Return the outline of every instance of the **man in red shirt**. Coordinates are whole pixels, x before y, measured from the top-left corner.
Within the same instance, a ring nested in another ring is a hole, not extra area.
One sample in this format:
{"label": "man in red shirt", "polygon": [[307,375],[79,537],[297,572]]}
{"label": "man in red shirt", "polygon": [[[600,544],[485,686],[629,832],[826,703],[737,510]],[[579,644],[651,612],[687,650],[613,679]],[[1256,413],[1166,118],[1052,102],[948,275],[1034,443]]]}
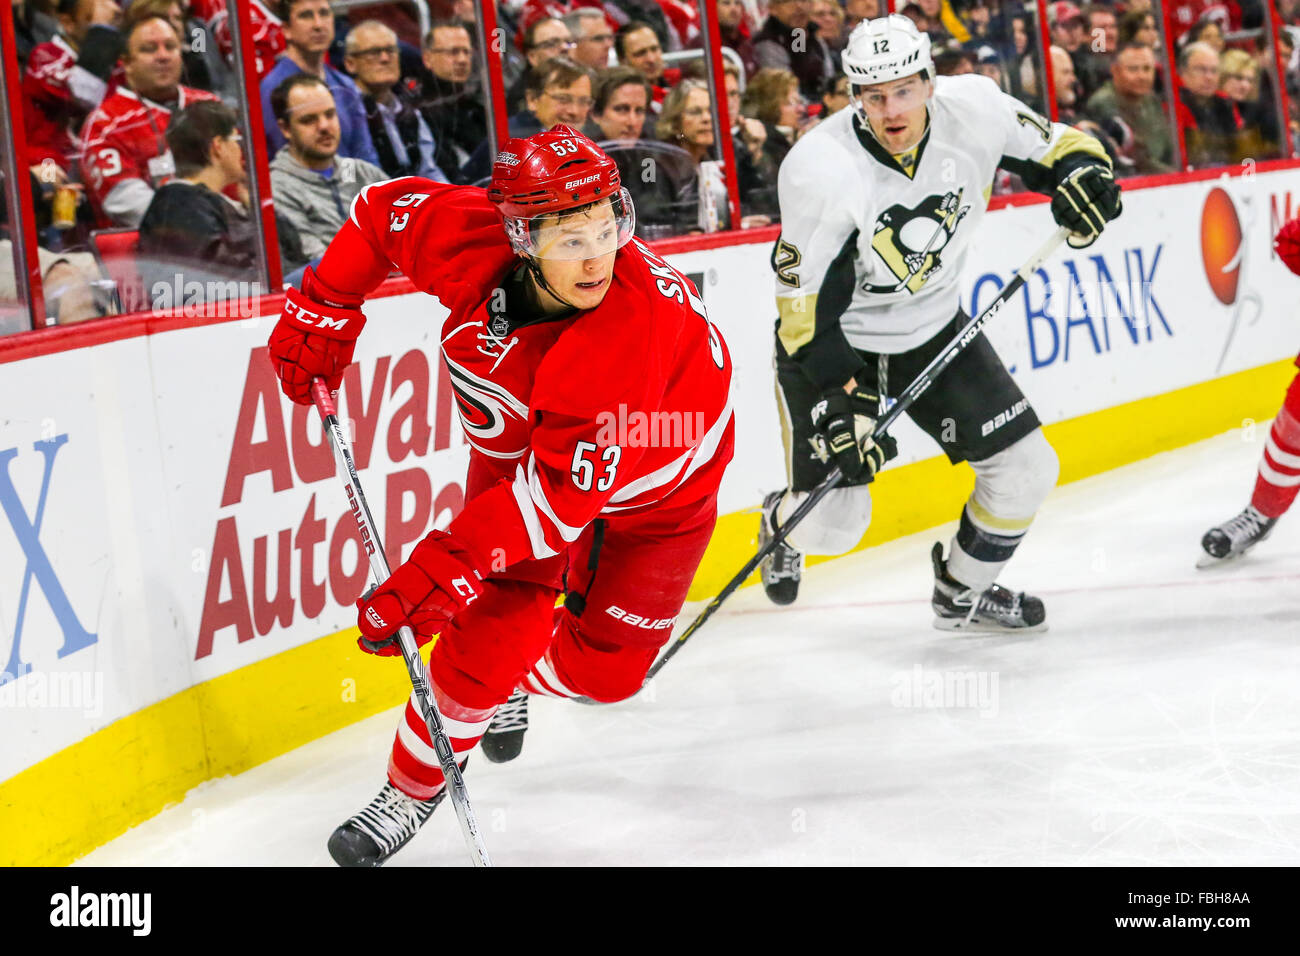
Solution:
{"label": "man in red shirt", "polygon": [[[285,311],[270,340],[270,354],[286,395],[306,405],[314,376],[337,388],[365,319],[359,305],[395,266],[450,310],[439,338],[471,454],[464,509],[444,531],[433,530],[378,590],[358,602],[362,650],[395,655],[394,634],[409,624],[422,644],[440,632],[429,662],[430,683],[459,762],[477,743],[515,690],[611,703],[634,695],[673,626],[715,524],[718,484],[732,453],[731,362],[693,284],[632,236],[636,218],[614,162],[574,128],[559,126],[526,139],[510,139],[497,156],[488,192],[411,177],[367,186],[316,270],[307,270],[300,291],[288,289]],[[342,865],[378,865],[409,840],[445,795],[442,770],[414,700],[400,722],[384,788],[371,804],[334,831],[329,852]],[[516,723],[506,739],[485,750],[491,760],[512,759],[522,742]]]}
{"label": "man in red shirt", "polygon": [[175,173],[174,163],[164,137],[172,112],[198,100],[217,99],[214,94],[181,86],[181,42],[172,23],[162,17],[156,17],[132,22],[124,39],[123,64],[126,84],[107,97],[90,116],[82,133],[81,172],[100,225],[138,226],[157,189]]}
{"label": "man in red shirt", "polygon": [[70,172],[80,150],[77,132],[88,113],[100,103],[106,92],[106,79],[116,58],[117,42],[115,25],[122,15],[113,0],[66,0],[59,7],[60,32],[51,41],[35,46],[30,56],[22,79],[23,111],[29,166],[51,161],[65,172]]}

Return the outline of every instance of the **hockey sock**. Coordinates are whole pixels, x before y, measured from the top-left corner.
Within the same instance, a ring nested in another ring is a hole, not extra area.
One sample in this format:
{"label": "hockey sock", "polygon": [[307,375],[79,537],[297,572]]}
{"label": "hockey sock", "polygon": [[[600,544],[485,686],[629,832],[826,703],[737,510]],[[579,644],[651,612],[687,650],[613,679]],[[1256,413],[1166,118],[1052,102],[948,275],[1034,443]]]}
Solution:
{"label": "hockey sock", "polygon": [[1288,390],[1287,396],[1272,425],[1260,463],[1251,503],[1260,513],[1270,518],[1278,518],[1289,509],[1300,489],[1300,376],[1296,376]]}
{"label": "hockey sock", "polygon": [[1024,527],[1017,531],[1004,528],[993,530],[988,527],[992,515],[979,515],[982,510],[972,498],[963,510],[959,528],[951,543],[946,572],[954,581],[977,591],[983,591],[992,585],[1012,556],[1027,530],[1029,519],[1023,522]]}
{"label": "hockey sock", "polygon": [[[424,719],[412,694],[403,713],[391,751],[388,772],[390,782],[408,796],[421,800],[431,799],[443,788],[445,780]],[[431,682],[431,687],[457,763],[465,759],[487,729],[497,708],[471,710],[450,699]]]}
{"label": "hockey sock", "polygon": [[567,686],[559,677],[547,654],[540,659],[521,680],[519,688],[533,694],[538,694],[553,697],[572,699],[583,695]]}

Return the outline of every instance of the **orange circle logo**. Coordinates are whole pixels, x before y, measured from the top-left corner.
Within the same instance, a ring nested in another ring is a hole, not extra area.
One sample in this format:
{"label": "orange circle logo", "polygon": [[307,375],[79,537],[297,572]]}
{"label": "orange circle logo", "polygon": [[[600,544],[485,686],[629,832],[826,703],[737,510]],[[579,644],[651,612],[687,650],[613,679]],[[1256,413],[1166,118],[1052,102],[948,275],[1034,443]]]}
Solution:
{"label": "orange circle logo", "polygon": [[1210,287],[1221,303],[1231,306],[1237,297],[1241,260],[1242,231],[1235,207],[1229,195],[1222,188],[1216,187],[1208,194],[1202,214],[1200,234],[1204,268]]}

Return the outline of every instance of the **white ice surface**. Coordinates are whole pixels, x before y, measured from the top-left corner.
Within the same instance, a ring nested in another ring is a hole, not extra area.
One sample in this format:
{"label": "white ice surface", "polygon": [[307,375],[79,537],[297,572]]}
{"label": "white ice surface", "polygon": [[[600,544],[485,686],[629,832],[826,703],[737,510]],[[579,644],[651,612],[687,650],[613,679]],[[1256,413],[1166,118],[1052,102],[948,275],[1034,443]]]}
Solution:
{"label": "white ice surface", "polygon": [[[1300,520],[1282,520],[1272,537],[1235,566],[1195,571],[1200,534],[1245,506],[1267,424],[1248,441],[1236,432],[1056,490],[1006,573],[1006,582],[1045,597],[1051,630],[1036,636],[957,636],[931,629],[929,545],[952,534],[953,524],[811,569],[793,608],[776,608],[754,587],[737,593],[643,695],[616,706],[591,707],[535,698],[524,754],[508,766],[472,759],[466,782],[497,864],[1300,864]],[[350,726],[248,772],[200,785],[182,802],[84,858],[86,865],[331,865],[324,846],[331,829],[368,801],[381,785],[398,710]],[[389,865],[464,865],[469,860],[449,803]],[[926,698],[926,689],[969,673],[984,684],[982,702],[955,693]]]}

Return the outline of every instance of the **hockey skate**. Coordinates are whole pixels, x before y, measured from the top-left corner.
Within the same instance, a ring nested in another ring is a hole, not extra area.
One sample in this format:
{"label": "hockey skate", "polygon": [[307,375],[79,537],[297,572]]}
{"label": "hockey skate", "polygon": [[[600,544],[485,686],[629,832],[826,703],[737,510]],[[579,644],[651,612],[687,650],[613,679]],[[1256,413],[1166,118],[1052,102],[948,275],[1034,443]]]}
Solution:
{"label": "hockey skate", "polygon": [[494,763],[506,763],[518,757],[522,749],[524,735],[528,726],[528,693],[519,689],[498,710],[479,743],[486,759]]}
{"label": "hockey skate", "polygon": [[431,800],[423,801],[407,796],[387,781],[375,798],[362,810],[335,829],[328,841],[328,851],[337,865],[345,867],[380,867],[395,853],[410,841],[446,796],[447,790],[445,786]]}
{"label": "hockey skate", "polygon": [[[761,577],[766,594],[773,603],[780,605],[791,605],[796,599],[803,568],[803,554],[783,542],[777,546],[761,563]],[[766,496],[763,503],[758,543],[760,552],[775,535],[777,526],[776,519],[777,509],[785,491],[776,491]]]}
{"label": "hockey skate", "polygon": [[1197,568],[1208,568],[1218,566],[1240,557],[1256,544],[1268,537],[1277,522],[1277,518],[1268,518],[1252,506],[1247,506],[1242,512],[1225,522],[1208,530],[1202,538],[1201,545],[1204,553],[1197,562]]}
{"label": "hockey skate", "polygon": [[1037,597],[1011,591],[995,583],[979,594],[947,575],[942,543],[936,543],[932,551],[935,579],[932,606],[936,615],[934,624],[937,629],[985,633],[1015,632],[1020,633],[1035,633],[1047,630],[1043,601]]}

